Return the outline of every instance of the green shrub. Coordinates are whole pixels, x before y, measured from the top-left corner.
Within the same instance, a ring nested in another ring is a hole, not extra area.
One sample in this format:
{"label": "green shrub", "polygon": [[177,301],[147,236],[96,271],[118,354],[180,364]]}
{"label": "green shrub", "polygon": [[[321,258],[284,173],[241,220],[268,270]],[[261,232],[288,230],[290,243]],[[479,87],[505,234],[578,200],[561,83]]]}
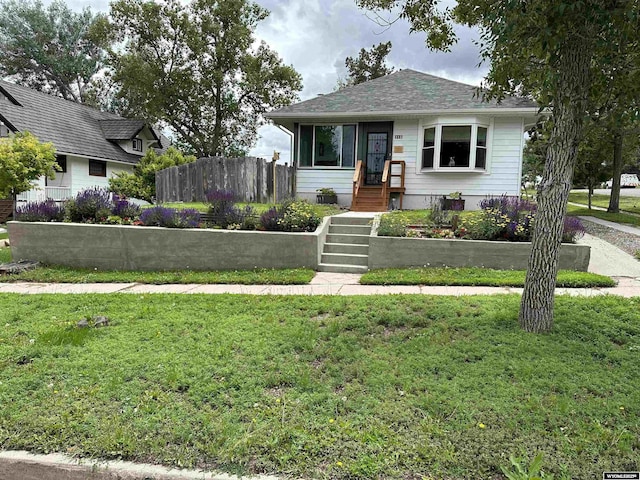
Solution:
{"label": "green shrub", "polygon": [[377,234],[378,236],[399,237],[403,237],[407,236],[408,219],[400,213],[394,213],[385,214],[381,216]]}
{"label": "green shrub", "polygon": [[307,232],[314,231],[321,222],[321,218],[316,214],[314,209],[310,203],[303,200],[291,201],[285,205],[283,203],[283,213],[279,222],[282,226],[284,231],[295,232]]}

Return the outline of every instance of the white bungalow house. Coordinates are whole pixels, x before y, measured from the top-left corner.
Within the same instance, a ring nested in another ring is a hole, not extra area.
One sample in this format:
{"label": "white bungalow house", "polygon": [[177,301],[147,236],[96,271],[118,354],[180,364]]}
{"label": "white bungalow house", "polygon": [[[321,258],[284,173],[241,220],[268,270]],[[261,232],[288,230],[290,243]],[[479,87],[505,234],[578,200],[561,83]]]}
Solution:
{"label": "white bungalow house", "polygon": [[405,209],[427,208],[434,197],[461,191],[467,209],[476,209],[483,198],[492,195],[520,195],[524,132],[535,123],[538,115],[538,106],[528,99],[508,97],[501,102],[483,102],[476,94],[476,87],[406,69],[386,76],[280,109],[268,114],[270,119],[293,134],[293,163],[296,168],[296,195],[303,198],[314,199],[318,188],[332,188],[337,193],[339,203],[351,206],[352,210],[373,211],[386,210],[393,195]]}
{"label": "white bungalow house", "polygon": [[43,200],[49,198],[59,201],[73,196],[82,189],[97,186],[108,187],[108,178],[119,172],[132,172],[133,167],[150,148],[162,149],[168,141],[142,120],[128,119],[28,88],[0,80],[0,136],[7,136],[14,132],[29,131],[41,141],[54,143],[61,171],[57,172],[54,179],[42,177],[34,184],[34,189],[19,196],[18,201]]}

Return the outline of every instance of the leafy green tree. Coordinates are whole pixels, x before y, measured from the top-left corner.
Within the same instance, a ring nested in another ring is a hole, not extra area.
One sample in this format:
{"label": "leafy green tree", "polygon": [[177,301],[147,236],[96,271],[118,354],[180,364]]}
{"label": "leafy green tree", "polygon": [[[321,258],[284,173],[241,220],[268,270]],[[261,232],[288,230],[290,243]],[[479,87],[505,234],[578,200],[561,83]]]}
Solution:
{"label": "leafy green tree", "polygon": [[349,73],[345,80],[339,82],[339,88],[355,85],[387,75],[394,71],[394,67],[388,67],[386,63],[386,58],[390,52],[392,45],[391,41],[372,46],[370,50],[362,48],[357,57],[346,57],[345,64]]}
{"label": "leafy green tree", "polygon": [[530,184],[536,185],[543,172],[548,143],[548,132],[544,129],[548,128],[548,123],[538,125],[529,132],[529,138],[525,144],[523,154],[523,160],[522,181],[525,185]]}
{"label": "leafy green tree", "polygon": [[223,156],[234,150],[249,149],[257,139],[257,128],[265,122],[263,114],[271,109],[287,105],[296,98],[301,86],[301,77],[292,67],[283,65],[277,54],[264,43],[255,45],[254,31],[258,23],[267,17],[268,11],[248,0],[196,0],[184,5],[178,0],[155,1],[119,0],[112,4],[111,14],[114,28],[124,45],[122,53],[113,53],[114,77],[122,86],[120,96],[127,99],[130,105],[139,108],[138,115],[152,122],[162,122],[173,130],[181,143],[189,145],[197,156]]}
{"label": "leafy green tree", "polygon": [[538,191],[538,209],[532,241],[532,248],[519,316],[520,325],[525,331],[546,332],[553,328],[554,291],[567,202],[579,144],[583,134],[585,113],[594,110],[590,100],[594,98],[593,89],[605,92],[611,83],[599,66],[638,46],[640,33],[639,24],[640,14],[637,0],[539,0],[517,1],[493,0],[459,0],[454,8],[440,8],[438,0],[356,0],[360,6],[376,9],[399,9],[400,15],[410,22],[414,31],[427,31],[426,42],[430,48],[446,50],[457,40],[453,27],[456,22],[480,28],[481,59],[490,62],[490,69],[485,81],[485,97],[499,100],[508,94],[533,94],[542,107],[550,108],[552,124],[542,178]]}
{"label": "leafy green tree", "polygon": [[192,162],[196,160],[195,156],[185,155],[174,147],[170,147],[162,154],[158,154],[154,149],[149,149],[147,152],[134,167],[134,174],[126,172],[117,173],[115,177],[109,179],[109,189],[116,194],[127,197],[138,198],[153,203],[155,202],[156,189],[155,178],[156,172],[168,168]]}
{"label": "leafy green tree", "polygon": [[55,179],[55,171],[61,169],[56,161],[55,149],[52,143],[41,143],[31,132],[21,132],[6,138],[0,138],[0,198],[12,198],[14,205],[14,215],[16,207],[16,199],[18,194],[30,190],[34,187],[33,182],[44,175]]}
{"label": "leafy green tree", "polygon": [[79,103],[85,103],[91,97],[95,103],[100,103],[99,92],[94,91],[94,83],[105,68],[106,52],[105,47],[109,42],[107,20],[105,14],[93,14],[88,8],[79,13],[70,10],[62,0],[55,0],[46,8],[40,0],[6,0],[0,3],[0,75],[13,77],[18,83],[40,91],[48,92]]}
{"label": "leafy green tree", "polygon": [[586,127],[584,139],[579,148],[578,155],[573,181],[573,186],[586,186],[588,190],[588,206],[591,210],[591,202],[594,189],[607,180],[611,175],[612,167],[610,161],[613,148],[613,143],[608,130],[601,123],[591,121]]}

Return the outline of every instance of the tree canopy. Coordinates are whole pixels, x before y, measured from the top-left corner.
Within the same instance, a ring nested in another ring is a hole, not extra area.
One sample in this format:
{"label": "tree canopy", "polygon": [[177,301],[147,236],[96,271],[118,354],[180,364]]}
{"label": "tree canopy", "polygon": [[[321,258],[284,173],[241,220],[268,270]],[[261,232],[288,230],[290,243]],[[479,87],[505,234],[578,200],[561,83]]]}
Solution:
{"label": "tree canopy", "polygon": [[387,75],[394,71],[394,67],[388,67],[386,63],[386,58],[390,52],[392,44],[391,41],[372,46],[370,50],[362,48],[357,57],[346,57],[345,64],[349,73],[346,79],[338,85],[341,88],[348,86],[355,85]]}
{"label": "tree canopy", "polygon": [[297,98],[297,93],[301,88],[301,77],[292,67],[284,65],[278,55],[263,42],[255,46],[254,31],[258,23],[268,16],[268,11],[249,0],[195,0],[186,5],[176,0],[157,1],[118,0],[112,3],[111,14],[115,31],[124,45],[122,52],[113,52],[114,79],[121,84],[120,97],[126,98],[135,113],[149,121],[163,123],[174,131],[180,143],[185,144],[198,156],[219,156],[250,148],[257,139],[257,128],[265,122],[263,114],[271,109],[287,105]]}
{"label": "tree canopy", "polygon": [[[534,332],[549,331],[553,325],[554,292],[566,207],[579,144],[583,135],[585,113],[594,110],[593,100],[597,94],[611,88],[611,78],[601,66],[607,63],[619,64],[618,59],[640,44],[640,16],[638,0],[538,0],[518,1],[490,0],[459,0],[453,8],[443,8],[437,0],[356,0],[361,7],[376,9],[399,9],[401,16],[409,21],[413,31],[426,31],[426,45],[431,48],[447,50],[456,40],[453,24],[458,23],[478,27],[481,59],[491,64],[484,82],[483,96],[500,100],[509,94],[532,95],[542,107],[550,108],[552,124],[542,178],[538,191],[538,209],[532,241],[532,248],[519,317],[523,329]],[[634,60],[627,67],[637,70],[639,66]]]}
{"label": "tree canopy", "polygon": [[6,138],[0,138],[0,198],[11,197],[14,201],[14,212],[16,195],[34,188],[33,182],[44,175],[54,178],[56,170],[60,169],[56,161],[55,149],[52,143],[41,143],[35,136],[28,132],[21,132]]}
{"label": "tree canopy", "polygon": [[100,102],[101,93],[96,87],[96,82],[105,67],[108,34],[106,14],[94,14],[87,8],[79,13],[70,10],[62,0],[55,0],[46,8],[40,0],[5,0],[0,5],[0,76],[13,78],[17,83],[80,103]]}

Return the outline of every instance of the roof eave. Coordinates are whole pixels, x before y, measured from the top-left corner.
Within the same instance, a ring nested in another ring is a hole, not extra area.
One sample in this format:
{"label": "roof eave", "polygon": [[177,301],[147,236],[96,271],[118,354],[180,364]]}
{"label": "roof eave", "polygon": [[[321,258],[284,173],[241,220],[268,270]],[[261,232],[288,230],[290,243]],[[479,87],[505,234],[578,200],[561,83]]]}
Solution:
{"label": "roof eave", "polygon": [[549,114],[536,107],[516,107],[512,108],[504,107],[486,108],[454,109],[398,111],[346,112],[306,112],[302,113],[286,112],[280,113],[276,112],[272,112],[265,114],[266,117],[274,120],[283,119],[293,119],[330,118],[346,118],[361,117],[365,118],[396,117],[416,117],[430,115],[467,114],[503,116]]}

